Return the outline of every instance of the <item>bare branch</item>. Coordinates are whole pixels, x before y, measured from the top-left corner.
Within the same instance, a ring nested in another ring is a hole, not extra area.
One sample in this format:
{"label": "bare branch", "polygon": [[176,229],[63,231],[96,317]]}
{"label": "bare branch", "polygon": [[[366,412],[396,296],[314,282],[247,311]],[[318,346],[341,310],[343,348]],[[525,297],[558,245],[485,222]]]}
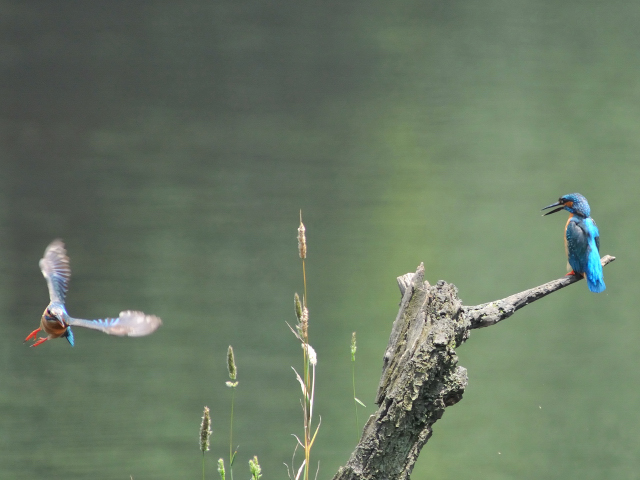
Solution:
{"label": "bare branch", "polygon": [[[574,283],[579,282],[583,277],[575,275],[568,275],[561,278],[519,293],[510,296],[503,299],[475,306],[463,307],[463,311],[469,318],[471,324],[470,328],[473,329],[487,327],[495,324],[509,317],[519,309],[547,295]],[[614,261],[615,257],[607,255],[601,258],[602,265],[605,266]]]}

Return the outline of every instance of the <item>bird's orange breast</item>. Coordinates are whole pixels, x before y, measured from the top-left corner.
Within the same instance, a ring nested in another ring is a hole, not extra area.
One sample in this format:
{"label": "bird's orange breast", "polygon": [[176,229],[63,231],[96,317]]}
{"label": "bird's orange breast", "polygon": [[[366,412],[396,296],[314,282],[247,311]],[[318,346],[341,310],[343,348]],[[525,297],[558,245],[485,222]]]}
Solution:
{"label": "bird's orange breast", "polygon": [[67,326],[63,325],[57,321],[47,321],[46,316],[46,310],[41,319],[41,330],[48,334],[53,338],[57,338],[61,336],[66,332]]}

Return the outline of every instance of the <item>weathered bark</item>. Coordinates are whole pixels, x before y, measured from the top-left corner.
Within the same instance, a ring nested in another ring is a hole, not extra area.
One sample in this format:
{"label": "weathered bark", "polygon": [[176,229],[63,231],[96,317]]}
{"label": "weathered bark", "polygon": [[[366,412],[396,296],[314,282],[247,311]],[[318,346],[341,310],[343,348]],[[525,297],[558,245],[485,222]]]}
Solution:
{"label": "weathered bark", "polygon": [[[424,267],[421,263],[414,275],[410,273],[398,278],[402,299],[383,360],[383,369],[376,400],[379,410],[366,422],[361,439],[346,465],[334,476],[334,480],[367,480],[408,479],[421,449],[431,436],[433,424],[442,417],[445,408],[460,401],[467,384],[467,370],[457,364],[456,348],[467,340],[471,329],[491,326],[512,315],[515,311],[544,296],[581,280],[581,276],[567,276],[496,301],[476,306],[464,307],[458,297],[456,286],[442,281],[433,286],[424,280]],[[604,256],[601,261],[604,267],[616,257]]]}

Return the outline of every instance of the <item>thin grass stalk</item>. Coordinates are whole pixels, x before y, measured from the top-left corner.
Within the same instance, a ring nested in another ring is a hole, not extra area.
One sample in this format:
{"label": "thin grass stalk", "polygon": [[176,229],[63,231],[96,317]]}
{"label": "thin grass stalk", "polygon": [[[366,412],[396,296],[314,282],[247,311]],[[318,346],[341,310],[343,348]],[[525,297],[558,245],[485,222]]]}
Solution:
{"label": "thin grass stalk", "polygon": [[230,461],[229,459],[230,464],[229,468],[231,480],[233,480],[233,463],[235,455],[234,455],[232,446],[233,444],[233,422],[234,408],[235,388],[232,388],[231,410],[230,427],[230,434],[229,439],[230,437],[229,455]]}
{"label": "thin grass stalk", "polygon": [[355,373],[355,355],[357,347],[356,346],[356,332],[352,332],[351,349],[351,358],[352,382],[354,402],[355,413],[356,439],[356,444],[359,440],[360,435],[359,432],[358,407],[358,401],[356,396]]}
{"label": "thin grass stalk", "polygon": [[307,306],[307,293],[306,276],[305,261],[306,260],[302,259],[302,263],[303,281],[303,289],[304,293],[303,298],[303,302],[305,309]]}
{"label": "thin grass stalk", "polygon": [[302,261],[303,285],[304,293],[302,301],[301,337],[303,350],[303,379],[305,389],[303,403],[303,414],[305,462],[304,475],[304,480],[308,480],[309,476],[310,453],[311,447],[311,416],[312,408],[311,383],[309,364],[308,316],[306,275],[305,260],[307,255],[306,230],[302,220],[302,214],[300,210],[300,224],[298,230],[298,245],[299,255]]}
{"label": "thin grass stalk", "polygon": [[[309,364],[308,348],[303,349],[304,355],[304,378],[307,395],[305,395],[304,423],[305,443],[305,462],[304,479],[308,480],[309,476],[310,452],[310,440],[311,420],[310,415],[311,407],[309,391],[310,393]],[[308,347],[308,343],[304,346]]]}
{"label": "thin grass stalk", "polygon": [[232,346],[228,346],[227,359],[228,372],[230,380],[226,382],[227,387],[232,389],[231,409],[230,416],[229,443],[229,471],[231,480],[233,480],[233,465],[237,451],[234,452],[233,447],[233,423],[234,411],[235,389],[238,384],[237,377],[237,366],[236,366],[234,354]]}

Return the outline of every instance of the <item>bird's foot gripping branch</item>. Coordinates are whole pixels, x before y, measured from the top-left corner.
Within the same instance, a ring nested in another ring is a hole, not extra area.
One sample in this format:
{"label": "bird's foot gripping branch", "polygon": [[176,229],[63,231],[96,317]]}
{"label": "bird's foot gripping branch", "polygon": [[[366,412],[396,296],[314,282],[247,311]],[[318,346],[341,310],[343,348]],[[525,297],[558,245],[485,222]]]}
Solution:
{"label": "bird's foot gripping branch", "polygon": [[[424,280],[424,267],[421,263],[415,273],[410,273],[398,278],[402,299],[383,360],[383,369],[376,400],[378,409],[365,425],[361,439],[346,465],[334,476],[334,480],[408,479],[421,450],[431,436],[433,424],[442,417],[445,408],[460,401],[467,385],[467,370],[459,365],[455,349],[467,340],[472,329],[490,326],[511,316],[514,312],[536,300],[567,286],[582,280],[582,276],[567,276],[493,302],[469,307],[462,305],[455,286],[442,281],[433,286]],[[616,259],[611,255],[601,258],[602,267]]]}

